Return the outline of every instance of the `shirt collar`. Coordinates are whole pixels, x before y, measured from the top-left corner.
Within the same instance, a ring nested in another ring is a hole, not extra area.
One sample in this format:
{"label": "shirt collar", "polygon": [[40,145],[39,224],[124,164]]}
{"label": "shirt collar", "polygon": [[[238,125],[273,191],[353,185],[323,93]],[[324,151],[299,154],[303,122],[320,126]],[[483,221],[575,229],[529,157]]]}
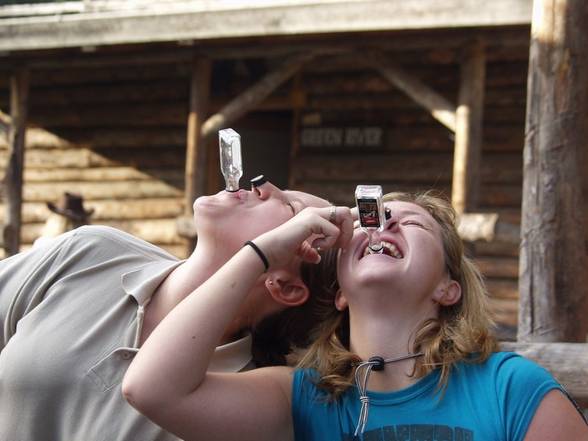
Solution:
{"label": "shirt collar", "polygon": [[217,347],[208,369],[209,371],[218,372],[238,372],[248,367],[252,362],[252,355],[251,351],[252,345],[252,338],[250,334],[248,334],[241,339]]}
{"label": "shirt collar", "polygon": [[122,275],[121,280],[122,286],[126,293],[134,297],[139,305],[145,305],[151,298],[156,289],[169,274],[184,261],[168,259],[170,260],[157,261],[149,263],[143,266],[130,271]]}

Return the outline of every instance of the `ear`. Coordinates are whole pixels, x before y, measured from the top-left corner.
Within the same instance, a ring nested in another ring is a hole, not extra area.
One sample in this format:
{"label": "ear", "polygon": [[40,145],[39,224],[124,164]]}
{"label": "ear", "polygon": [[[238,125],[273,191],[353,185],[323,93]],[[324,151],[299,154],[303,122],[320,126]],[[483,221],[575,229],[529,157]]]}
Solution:
{"label": "ear", "polygon": [[339,289],[336,294],[335,301],[335,306],[338,311],[343,311],[348,308],[348,302],[344,294],[341,289]]}
{"label": "ear", "polygon": [[434,302],[438,303],[443,306],[450,306],[456,304],[461,298],[461,286],[457,281],[453,280],[448,280],[441,283],[435,291],[432,298]]}
{"label": "ear", "polygon": [[265,285],[272,298],[278,303],[288,307],[297,306],[305,303],[309,296],[309,290],[308,288],[299,275],[296,275],[286,270],[277,270],[269,273],[267,279],[266,277]]}

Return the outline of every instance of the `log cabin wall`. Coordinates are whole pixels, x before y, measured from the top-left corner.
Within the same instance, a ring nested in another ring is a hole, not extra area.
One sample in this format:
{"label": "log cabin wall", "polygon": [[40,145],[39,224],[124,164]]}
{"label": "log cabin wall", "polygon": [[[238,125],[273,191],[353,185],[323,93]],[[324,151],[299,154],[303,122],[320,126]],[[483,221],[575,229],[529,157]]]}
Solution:
{"label": "log cabin wall", "polygon": [[[91,222],[114,226],[160,246],[183,258],[187,253],[187,241],[176,233],[176,218],[183,213],[183,200],[187,113],[189,101],[190,63],[186,61],[152,63],[134,63],[88,67],[62,66],[56,61],[51,68],[32,70],[29,98],[29,123],[40,129],[28,130],[25,173],[22,241],[25,249],[32,244],[49,212],[44,203],[56,200],[65,190],[83,194],[87,207],[96,209]],[[316,193],[336,203],[351,204],[355,186],[360,183],[381,183],[386,191],[437,188],[450,196],[454,135],[374,71],[361,63],[353,52],[316,58],[248,116],[230,125],[242,134],[245,171],[242,183],[259,173],[266,173],[275,183]],[[481,176],[480,211],[497,212],[506,219],[520,222],[523,141],[528,50],[528,29],[516,29],[516,44],[502,44],[503,39],[488,40],[484,121],[484,140]],[[394,44],[395,35],[384,34],[365,40],[370,44],[385,41],[393,42],[386,53],[399,65],[455,104],[459,85],[460,43],[468,40],[453,33],[436,32],[413,45]],[[506,337],[513,337],[517,319],[518,246],[477,242],[469,247],[487,279],[498,319]],[[268,58],[247,54],[213,60],[211,111],[219,108],[273,68],[288,51],[287,41],[285,47],[269,46]],[[210,140],[208,191],[216,191],[221,187],[216,154],[216,139]],[[8,76],[0,72],[0,110],[8,112]],[[0,171],[6,165],[6,143],[0,141]]]}

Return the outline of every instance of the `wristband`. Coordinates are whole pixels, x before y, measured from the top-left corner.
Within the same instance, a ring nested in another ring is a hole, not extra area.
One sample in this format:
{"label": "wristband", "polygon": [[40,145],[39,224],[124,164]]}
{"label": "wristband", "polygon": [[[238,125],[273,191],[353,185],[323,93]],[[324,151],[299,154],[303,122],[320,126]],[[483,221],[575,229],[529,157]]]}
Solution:
{"label": "wristband", "polygon": [[269,263],[266,256],[265,255],[262,251],[256,244],[251,241],[246,241],[243,246],[250,246],[257,254],[259,256],[263,263],[265,268],[264,273],[265,271],[266,273],[269,268]]}

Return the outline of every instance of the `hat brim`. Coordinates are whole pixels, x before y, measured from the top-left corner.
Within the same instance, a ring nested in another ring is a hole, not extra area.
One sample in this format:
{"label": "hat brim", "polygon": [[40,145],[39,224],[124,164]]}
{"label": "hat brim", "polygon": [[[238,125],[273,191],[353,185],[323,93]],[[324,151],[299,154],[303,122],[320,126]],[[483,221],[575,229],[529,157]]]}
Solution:
{"label": "hat brim", "polygon": [[49,210],[57,214],[64,216],[73,220],[79,221],[84,220],[88,218],[94,213],[94,209],[84,210],[84,212],[75,211],[67,209],[63,209],[50,202],[47,202],[47,206]]}

